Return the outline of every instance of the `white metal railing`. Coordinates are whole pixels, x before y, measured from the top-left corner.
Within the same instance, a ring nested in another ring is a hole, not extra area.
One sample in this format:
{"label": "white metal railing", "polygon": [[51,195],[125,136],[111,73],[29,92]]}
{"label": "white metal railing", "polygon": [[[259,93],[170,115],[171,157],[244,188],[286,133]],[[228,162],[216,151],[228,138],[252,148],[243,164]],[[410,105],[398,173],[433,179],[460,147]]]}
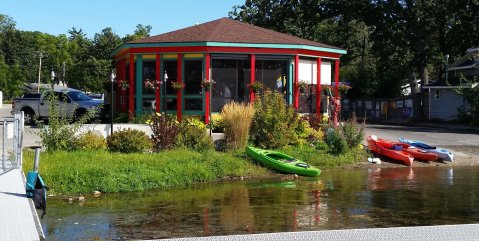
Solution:
{"label": "white metal railing", "polygon": [[14,113],[14,117],[8,117],[3,119],[3,129],[2,148],[1,161],[2,169],[0,172],[2,174],[11,170],[16,169],[21,169],[23,162],[23,143],[24,121],[24,112]]}

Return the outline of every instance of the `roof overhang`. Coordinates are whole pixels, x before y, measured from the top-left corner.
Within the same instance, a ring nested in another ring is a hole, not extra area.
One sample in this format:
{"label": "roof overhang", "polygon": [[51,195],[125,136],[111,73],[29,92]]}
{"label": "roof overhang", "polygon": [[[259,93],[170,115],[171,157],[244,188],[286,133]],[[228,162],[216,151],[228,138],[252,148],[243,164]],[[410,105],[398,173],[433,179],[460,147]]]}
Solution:
{"label": "roof overhang", "polygon": [[228,47],[251,48],[264,48],[287,49],[297,49],[317,51],[332,53],[341,54],[346,54],[347,50],[331,48],[314,46],[306,45],[282,44],[274,44],[244,43],[236,43],[214,42],[182,42],[180,43],[128,43],[121,46],[114,50],[111,56],[113,57],[122,51],[129,48],[154,47],[186,47],[190,46],[195,47],[203,46],[210,47]]}

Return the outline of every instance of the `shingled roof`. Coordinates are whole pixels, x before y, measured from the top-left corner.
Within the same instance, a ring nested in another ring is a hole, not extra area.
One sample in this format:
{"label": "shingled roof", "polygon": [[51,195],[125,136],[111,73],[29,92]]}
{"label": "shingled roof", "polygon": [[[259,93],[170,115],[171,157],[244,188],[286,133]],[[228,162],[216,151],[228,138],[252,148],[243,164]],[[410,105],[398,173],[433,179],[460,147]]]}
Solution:
{"label": "shingled roof", "polygon": [[307,45],[317,47],[336,49],[341,50],[339,48],[321,43],[304,39],[290,35],[281,33],[271,30],[234,20],[227,18],[222,18],[220,19],[193,26],[174,31],[129,42],[128,44],[173,43],[198,42],[211,42],[234,43],[267,44]]}

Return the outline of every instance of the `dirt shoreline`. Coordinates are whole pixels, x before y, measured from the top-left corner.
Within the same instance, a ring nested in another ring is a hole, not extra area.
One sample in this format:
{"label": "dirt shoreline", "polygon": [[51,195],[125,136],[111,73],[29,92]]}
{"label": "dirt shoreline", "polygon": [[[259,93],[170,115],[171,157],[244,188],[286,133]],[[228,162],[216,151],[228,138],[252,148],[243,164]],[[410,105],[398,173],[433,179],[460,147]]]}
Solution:
{"label": "dirt shoreline", "polygon": [[[479,150],[478,146],[442,146],[442,148],[449,150],[454,154],[454,162],[446,162],[441,160],[434,162],[414,161],[412,167],[427,167],[450,166],[479,166]],[[382,167],[405,167],[405,165],[400,164],[384,157],[378,157],[382,160],[381,164],[370,163],[366,160],[354,164],[341,167],[339,168],[359,168]]]}

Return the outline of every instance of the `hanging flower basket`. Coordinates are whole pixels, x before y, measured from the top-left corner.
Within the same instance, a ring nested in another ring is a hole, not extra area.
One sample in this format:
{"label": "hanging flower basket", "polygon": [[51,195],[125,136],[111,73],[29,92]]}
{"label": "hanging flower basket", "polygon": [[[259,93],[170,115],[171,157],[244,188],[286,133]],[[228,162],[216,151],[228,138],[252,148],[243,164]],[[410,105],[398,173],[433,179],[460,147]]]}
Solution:
{"label": "hanging flower basket", "polygon": [[129,81],[127,80],[118,80],[117,83],[118,81],[118,86],[119,86],[121,90],[125,90],[129,88]]}
{"label": "hanging flower basket", "polygon": [[160,88],[162,83],[158,80],[154,80],[146,79],[144,82],[144,84],[145,88],[152,89],[152,90],[156,90]]}
{"label": "hanging flower basket", "polygon": [[351,89],[352,87],[349,85],[344,83],[340,83],[338,87],[338,90],[342,92],[347,93],[347,91]]}
{"label": "hanging flower basket", "polygon": [[211,85],[215,84],[215,83],[212,79],[208,80],[209,79],[204,79],[201,83],[201,87],[204,88],[206,88],[210,86]]}
{"label": "hanging flower basket", "polygon": [[186,85],[182,82],[176,81],[171,81],[171,84],[172,88],[176,89],[174,90],[179,90],[184,88],[185,86]]}
{"label": "hanging flower basket", "polygon": [[252,91],[256,93],[258,92],[263,88],[263,84],[261,82],[257,81],[256,81],[253,83],[248,84],[248,88]]}
{"label": "hanging flower basket", "polygon": [[301,93],[305,92],[309,84],[308,82],[304,80],[300,80],[298,84],[299,85],[299,89]]}

